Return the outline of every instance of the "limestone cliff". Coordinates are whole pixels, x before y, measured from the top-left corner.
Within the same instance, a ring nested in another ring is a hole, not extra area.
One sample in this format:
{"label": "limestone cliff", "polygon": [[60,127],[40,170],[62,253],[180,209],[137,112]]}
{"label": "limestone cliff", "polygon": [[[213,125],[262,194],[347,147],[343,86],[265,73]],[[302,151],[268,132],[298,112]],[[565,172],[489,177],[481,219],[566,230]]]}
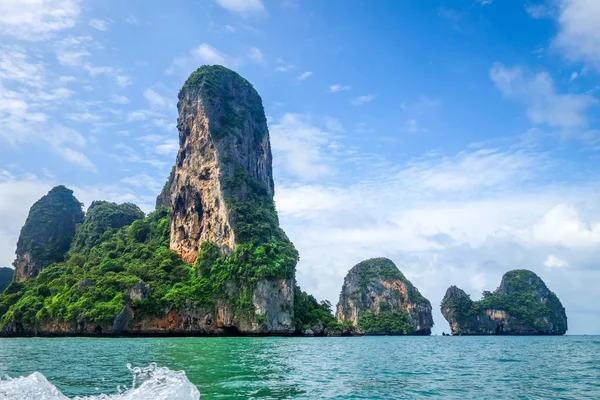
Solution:
{"label": "limestone cliff", "polygon": [[172,176],[165,187],[171,194],[162,193],[168,200],[159,203],[171,205],[171,248],[181,254],[185,262],[194,263],[202,242],[210,241],[220,246],[226,253],[232,251],[245,238],[236,238],[236,214],[232,203],[244,203],[250,199],[252,191],[261,190],[272,200],[274,193],[274,186],[272,174],[272,158],[266,121],[260,97],[252,85],[236,73],[221,66],[204,66],[191,75],[180,92],[178,106],[179,114],[178,123],[180,147]]}
{"label": "limestone cliff", "polygon": [[[251,246],[273,246],[287,255],[286,266],[279,272],[266,274],[248,287],[244,280],[230,284],[225,297],[238,297],[248,289],[254,309],[249,318],[231,322],[232,314],[223,300],[215,312],[217,320],[246,332],[292,333],[293,329],[294,272],[297,253],[280,228],[273,200],[274,188],[269,134],[261,98],[251,84],[236,73],[221,66],[203,66],[190,75],[179,94],[178,110],[179,148],[175,166],[156,204],[170,206],[171,232],[170,248],[181,255],[184,261],[195,264],[203,242],[217,245],[221,255],[233,257],[236,247]],[[270,260],[264,259],[264,266],[256,265],[260,269],[267,268]],[[261,316],[261,324],[256,323],[256,316]],[[268,257],[278,257],[273,251]]]}
{"label": "limestone cliff", "polygon": [[192,73],[180,92],[178,121],[180,148],[174,168],[157,202],[157,209],[146,217],[135,205],[94,202],[74,235],[69,236],[65,259],[45,269],[37,278],[26,284],[13,283],[0,298],[0,330],[3,335],[216,335],[241,334],[264,335],[294,333],[294,303],[295,273],[298,253],[279,225],[273,197],[272,159],[267,126],[261,99],[250,83],[232,71],[220,66],[205,66]]}
{"label": "limestone cliff", "polygon": [[567,318],[565,310],[557,296],[549,290],[541,278],[531,271],[525,270],[515,270],[507,272],[503,277],[500,286],[493,292],[484,292],[484,298],[478,301],[472,301],[469,295],[455,286],[449,287],[441,304],[441,310],[443,315],[449,323],[451,332],[456,335],[561,335],[567,332]]}
{"label": "limestone cliff", "polygon": [[82,205],[73,195],[72,191],[63,186],[57,186],[51,190],[31,207],[28,217],[20,233],[16,251],[17,256],[14,263],[15,271],[14,279],[20,282],[37,276],[43,268],[54,262],[61,261],[68,250],[75,233],[76,225],[82,221],[84,216]]}
{"label": "limestone cliff", "polygon": [[367,334],[417,334],[430,335],[433,324],[431,305],[405,277],[391,260],[384,258],[376,258],[361,262],[350,270],[344,280],[336,315],[338,322],[343,323],[349,321]]}

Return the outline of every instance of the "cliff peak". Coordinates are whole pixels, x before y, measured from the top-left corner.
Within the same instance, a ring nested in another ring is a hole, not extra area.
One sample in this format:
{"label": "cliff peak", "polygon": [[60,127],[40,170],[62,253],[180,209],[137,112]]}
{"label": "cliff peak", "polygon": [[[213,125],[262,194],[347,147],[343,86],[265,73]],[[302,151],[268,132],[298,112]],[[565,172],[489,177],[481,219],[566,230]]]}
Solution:
{"label": "cliff peak", "polygon": [[23,281],[37,276],[43,268],[54,262],[61,261],[68,250],[75,233],[76,225],[83,221],[84,215],[81,203],[73,196],[73,191],[64,186],[60,185],[53,188],[30,208],[29,214],[24,225],[21,230],[16,251],[17,256],[14,264],[16,281]]}

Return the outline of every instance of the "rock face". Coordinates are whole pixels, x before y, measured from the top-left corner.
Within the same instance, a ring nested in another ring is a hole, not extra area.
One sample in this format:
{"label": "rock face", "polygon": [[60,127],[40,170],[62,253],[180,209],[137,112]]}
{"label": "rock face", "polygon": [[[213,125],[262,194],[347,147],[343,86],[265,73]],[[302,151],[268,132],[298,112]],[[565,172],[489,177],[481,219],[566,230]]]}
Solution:
{"label": "rock face", "polygon": [[205,241],[216,243],[226,252],[231,252],[240,241],[236,236],[233,211],[227,202],[244,202],[248,200],[249,187],[235,188],[230,187],[241,180],[248,179],[253,183],[262,185],[271,199],[275,193],[272,172],[272,159],[268,130],[260,96],[250,84],[236,73],[221,66],[203,66],[189,77],[180,93],[178,106],[179,114],[178,123],[180,147],[172,176],[156,203],[171,206],[171,248],[180,254],[186,262],[194,263],[201,243]]}
{"label": "rock face", "polygon": [[351,269],[345,278],[336,313],[337,321],[343,324],[348,321],[367,334],[413,334],[430,335],[433,324],[431,304],[419,292],[404,276],[390,259],[383,258],[376,258],[361,262]]}
{"label": "rock face", "polygon": [[472,301],[469,295],[455,286],[449,287],[441,304],[441,310],[443,315],[449,323],[452,333],[456,335],[564,335],[567,330],[567,318],[565,310],[558,298],[535,273],[528,270],[514,270],[508,272],[503,276],[500,286],[493,292],[484,292],[484,298],[478,301]]}
{"label": "rock face", "polygon": [[84,215],[81,204],[73,195],[72,191],[63,186],[57,186],[34,204],[31,208],[27,219],[21,231],[17,245],[16,258],[14,263],[15,271],[14,279],[19,282],[24,281],[37,276],[43,268],[54,262],[61,261],[68,250],[75,233],[76,225],[82,222]]}

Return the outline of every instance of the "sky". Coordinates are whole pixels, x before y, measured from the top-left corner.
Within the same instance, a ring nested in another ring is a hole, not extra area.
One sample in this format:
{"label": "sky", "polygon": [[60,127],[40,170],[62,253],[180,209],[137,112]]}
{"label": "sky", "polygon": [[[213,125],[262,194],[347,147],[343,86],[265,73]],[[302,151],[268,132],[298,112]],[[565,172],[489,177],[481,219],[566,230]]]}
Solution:
{"label": "sky", "polygon": [[600,27],[600,2],[596,0],[401,0],[172,0],[168,2],[136,0],[0,0],[0,265],[12,264],[18,235],[31,205],[54,185],[65,184],[87,207],[94,200],[133,202],[149,213],[174,163],[178,147],[176,96],[187,76],[202,64],[221,64],[235,70],[251,82],[262,97],[268,121],[274,157],[275,199],[282,226],[301,253],[296,277],[303,290],[336,304],[346,271],[361,260],[388,256],[433,304],[436,334],[449,329],[438,308],[448,286],[456,284],[477,300],[483,290],[495,290],[505,272],[519,267],[534,270],[559,297],[568,312],[570,334],[600,334]]}

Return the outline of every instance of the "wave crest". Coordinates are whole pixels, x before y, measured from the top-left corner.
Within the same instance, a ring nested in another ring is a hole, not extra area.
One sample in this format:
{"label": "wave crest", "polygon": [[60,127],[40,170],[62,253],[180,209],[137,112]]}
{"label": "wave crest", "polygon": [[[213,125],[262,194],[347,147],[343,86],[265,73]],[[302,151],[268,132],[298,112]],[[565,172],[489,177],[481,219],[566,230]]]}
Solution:
{"label": "wave crest", "polygon": [[[184,371],[173,371],[169,369],[152,364],[145,368],[133,368],[129,365],[127,366],[133,376],[131,389],[119,390],[119,393],[114,395],[102,394],[97,396],[81,397],[75,397],[73,400],[169,400],[200,400],[200,394],[198,390],[187,378]],[[0,379],[0,400],[70,400],[64,395],[38,371],[26,377]]]}

